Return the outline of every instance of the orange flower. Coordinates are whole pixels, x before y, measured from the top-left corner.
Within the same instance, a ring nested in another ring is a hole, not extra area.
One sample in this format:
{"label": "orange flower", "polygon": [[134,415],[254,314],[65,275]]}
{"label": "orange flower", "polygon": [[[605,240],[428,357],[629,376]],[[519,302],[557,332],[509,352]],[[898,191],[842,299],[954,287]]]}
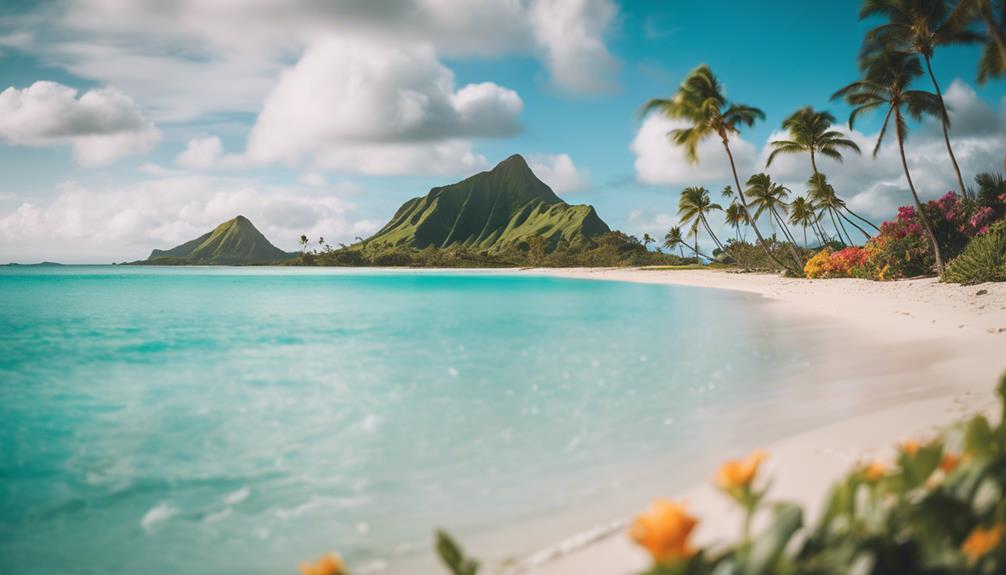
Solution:
{"label": "orange flower", "polygon": [[874,460],[863,469],[864,476],[868,481],[875,482],[883,478],[887,472],[887,467],[881,460]]}
{"label": "orange flower", "polygon": [[918,451],[920,446],[919,442],[915,439],[910,439],[902,443],[899,447],[901,451],[905,454],[909,456],[915,456]]}
{"label": "orange flower", "polygon": [[744,460],[732,460],[728,461],[721,466],[716,477],[716,484],[722,489],[729,491],[741,488],[749,488],[754,480],[757,474],[760,465],[767,456],[765,452],[761,450],[756,450]]}
{"label": "orange flower", "polygon": [[1002,523],[1001,522],[989,529],[979,527],[974,530],[963,543],[961,549],[963,554],[966,555],[971,562],[975,562],[982,557],[999,546],[1006,531],[1006,524]]}
{"label": "orange flower", "polygon": [[961,462],[961,458],[959,455],[947,452],[943,454],[939,466],[944,472],[949,474],[956,469]]}
{"label": "orange flower", "polygon": [[661,499],[657,499],[653,504],[650,511],[637,517],[630,528],[629,535],[635,542],[646,549],[657,563],[665,563],[689,557],[694,551],[689,544],[690,534],[697,524],[697,519],[689,515],[682,504]]}
{"label": "orange flower", "polygon": [[345,575],[343,563],[339,555],[335,553],[328,553],[319,558],[314,564],[306,563],[301,563],[300,568],[301,575]]}

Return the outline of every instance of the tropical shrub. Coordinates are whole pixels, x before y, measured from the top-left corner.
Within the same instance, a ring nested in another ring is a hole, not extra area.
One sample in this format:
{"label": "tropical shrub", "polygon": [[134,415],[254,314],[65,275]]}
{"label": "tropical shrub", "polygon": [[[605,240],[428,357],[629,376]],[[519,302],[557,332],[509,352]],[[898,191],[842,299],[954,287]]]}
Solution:
{"label": "tropical shrub", "polygon": [[[791,502],[768,500],[769,482],[759,477],[759,468],[767,455],[760,450],[743,459],[725,462],[715,476],[715,486],[741,510],[740,539],[700,548],[692,542],[692,533],[701,520],[682,503],[658,499],[650,510],[638,516],[630,527],[628,535],[652,557],[652,565],[640,575],[768,575],[776,574],[857,575],[986,575],[1006,573],[1006,374],[997,387],[1002,416],[996,424],[983,415],[974,416],[928,439],[909,439],[898,446],[894,459],[859,463],[835,483],[826,498],[819,518],[813,524],[805,525],[803,508]],[[438,530],[435,549],[452,575],[477,575],[482,567],[445,533]],[[347,574],[339,557],[331,554],[301,567],[302,575],[342,575]],[[767,520],[760,532],[752,532],[755,517]]]}
{"label": "tropical shrub", "polygon": [[1001,282],[1006,281],[1006,221],[1001,221],[993,226],[988,232],[971,240],[961,255],[954,259],[944,272],[942,279],[947,282],[968,285],[987,282]]}

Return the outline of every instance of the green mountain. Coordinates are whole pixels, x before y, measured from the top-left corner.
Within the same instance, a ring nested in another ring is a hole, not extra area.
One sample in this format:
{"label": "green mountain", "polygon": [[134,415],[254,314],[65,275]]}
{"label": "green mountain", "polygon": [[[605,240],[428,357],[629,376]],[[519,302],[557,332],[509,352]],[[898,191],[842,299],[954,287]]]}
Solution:
{"label": "green mountain", "polygon": [[153,250],[148,259],[137,263],[167,265],[241,265],[275,263],[287,260],[295,256],[277,248],[246,218],[240,215],[219,225],[213,230],[195,239],[168,250]]}
{"label": "green mountain", "polygon": [[552,248],[563,238],[574,246],[585,245],[590,238],[611,231],[590,205],[570,205],[561,200],[549,187],[535,176],[523,157],[514,154],[489,171],[480,173],[452,185],[433,188],[426,196],[412,199],[402,205],[388,224],[366,241],[364,245],[393,246],[408,246],[420,249],[430,246],[441,248],[457,245],[484,250],[489,253],[498,252],[538,235],[547,237]]}

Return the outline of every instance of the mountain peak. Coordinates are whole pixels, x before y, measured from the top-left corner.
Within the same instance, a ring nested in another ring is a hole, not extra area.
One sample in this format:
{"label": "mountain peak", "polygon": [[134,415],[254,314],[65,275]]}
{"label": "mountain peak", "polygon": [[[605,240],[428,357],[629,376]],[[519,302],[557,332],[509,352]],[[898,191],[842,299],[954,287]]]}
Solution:
{"label": "mountain peak", "polygon": [[458,245],[489,251],[500,251],[539,235],[547,238],[553,245],[561,239],[574,244],[586,242],[592,237],[610,230],[589,206],[569,206],[536,176],[521,155],[515,153],[491,169],[450,185],[433,188],[425,197],[414,198],[401,206],[389,223],[365,242],[395,246],[405,245],[421,249],[431,246],[443,248]]}
{"label": "mountain peak", "polygon": [[146,262],[155,263],[210,264],[256,264],[276,262],[289,259],[290,255],[277,248],[244,216],[239,215],[218,225],[211,231],[195,239],[168,250],[154,250]]}

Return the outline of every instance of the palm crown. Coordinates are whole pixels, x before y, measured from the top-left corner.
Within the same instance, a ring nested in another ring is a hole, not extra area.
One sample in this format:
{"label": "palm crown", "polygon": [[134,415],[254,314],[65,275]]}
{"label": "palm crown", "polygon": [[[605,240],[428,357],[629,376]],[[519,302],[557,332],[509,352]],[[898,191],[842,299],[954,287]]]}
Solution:
{"label": "palm crown", "polygon": [[897,137],[902,141],[908,138],[908,127],[903,115],[903,108],[916,120],[926,115],[941,116],[941,108],[935,94],[926,91],[909,89],[911,83],[923,73],[917,56],[903,52],[885,51],[868,57],[864,62],[864,78],[848,85],[835,93],[832,99],[843,98],[853,107],[849,120],[849,127],[853,128],[857,118],[864,113],[884,107],[888,108],[872,154],[877,155],[886,135],[893,115]]}
{"label": "palm crown", "polygon": [[687,120],[691,126],[684,128],[671,130],[668,135],[675,144],[684,148],[687,160],[692,163],[698,163],[697,145],[708,136],[717,135],[726,142],[730,135],[738,132],[741,125],[752,126],[758,119],[764,119],[765,115],[760,109],[740,104],[732,104],[727,101],[718,80],[707,65],[701,65],[691,72],[681,84],[677,93],[670,99],[652,99],[643,106],[641,114],[645,115],[653,111],[658,111],[669,118]]}
{"label": "palm crown", "polygon": [[765,165],[769,167],[778,154],[810,153],[816,170],[816,163],[812,158],[817,154],[829,157],[841,162],[843,158],[841,149],[854,150],[857,154],[860,150],[857,144],[840,132],[830,129],[837,119],[828,111],[815,111],[812,107],[808,106],[798,110],[784,120],[782,125],[789,135],[789,139],[771,141],[772,150]]}
{"label": "palm crown", "polygon": [[886,22],[869,31],[864,40],[864,57],[878,50],[894,49],[917,53],[930,59],[938,46],[961,44],[982,41],[982,36],[968,29],[962,20],[963,13],[951,11],[949,3],[945,0],[865,0],[860,11],[860,19],[878,16],[886,18]]}

